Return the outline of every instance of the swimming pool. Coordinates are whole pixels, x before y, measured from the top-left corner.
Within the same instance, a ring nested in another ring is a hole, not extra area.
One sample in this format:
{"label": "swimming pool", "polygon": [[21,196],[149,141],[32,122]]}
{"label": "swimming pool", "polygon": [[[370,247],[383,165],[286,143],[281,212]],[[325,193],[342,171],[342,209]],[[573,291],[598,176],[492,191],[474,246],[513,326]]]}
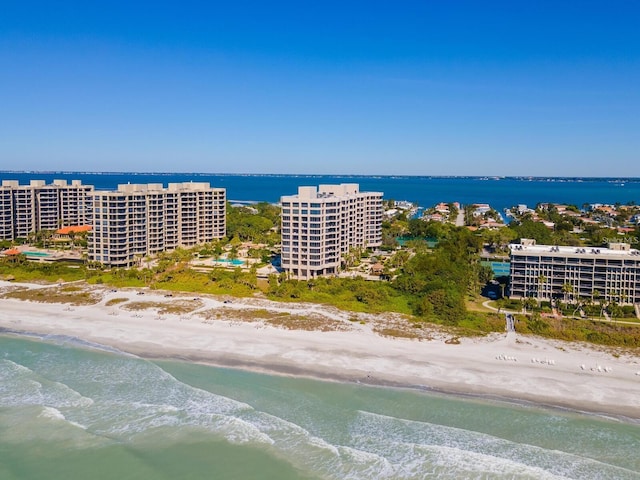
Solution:
{"label": "swimming pool", "polygon": [[51,254],[44,252],[28,251],[24,251],[22,252],[25,256],[30,257],[49,257],[52,255]]}
{"label": "swimming pool", "polygon": [[245,262],[241,260],[237,259],[218,259],[214,261],[216,262],[214,263],[221,263],[228,264],[236,266],[241,266],[245,264]]}

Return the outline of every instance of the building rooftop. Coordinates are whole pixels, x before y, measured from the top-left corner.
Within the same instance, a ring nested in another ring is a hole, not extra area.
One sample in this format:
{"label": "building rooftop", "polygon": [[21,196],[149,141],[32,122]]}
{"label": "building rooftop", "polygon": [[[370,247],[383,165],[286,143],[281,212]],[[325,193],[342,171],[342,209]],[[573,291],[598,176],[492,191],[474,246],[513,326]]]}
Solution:
{"label": "building rooftop", "polygon": [[613,257],[618,258],[635,257],[640,256],[640,251],[636,249],[632,249],[629,244],[623,243],[610,243],[609,248],[599,247],[583,247],[563,246],[537,245],[533,242],[527,239],[522,239],[522,244],[510,244],[510,249],[513,254],[523,253],[530,254],[545,254],[551,256],[574,256],[581,255],[587,257]]}
{"label": "building rooftop", "polygon": [[73,233],[79,233],[91,231],[92,229],[91,225],[81,225],[77,226],[69,226],[63,227],[57,230],[56,232],[57,234],[66,235]]}
{"label": "building rooftop", "polygon": [[287,201],[298,200],[341,198],[350,197],[361,195],[365,196],[369,196],[373,195],[382,196],[383,192],[360,192],[358,184],[347,184],[343,183],[338,185],[319,185],[319,187],[311,186],[298,186],[298,194],[281,196],[281,200]]}

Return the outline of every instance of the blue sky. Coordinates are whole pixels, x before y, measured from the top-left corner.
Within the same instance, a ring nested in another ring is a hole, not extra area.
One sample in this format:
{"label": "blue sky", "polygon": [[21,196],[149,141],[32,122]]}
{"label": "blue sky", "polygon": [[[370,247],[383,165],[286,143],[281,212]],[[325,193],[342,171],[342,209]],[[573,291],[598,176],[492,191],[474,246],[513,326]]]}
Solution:
{"label": "blue sky", "polygon": [[640,176],[640,3],[633,1],[497,1],[235,2],[182,1],[169,5],[162,2],[31,2],[4,2],[0,16],[0,169],[47,170],[367,174],[585,176]]}

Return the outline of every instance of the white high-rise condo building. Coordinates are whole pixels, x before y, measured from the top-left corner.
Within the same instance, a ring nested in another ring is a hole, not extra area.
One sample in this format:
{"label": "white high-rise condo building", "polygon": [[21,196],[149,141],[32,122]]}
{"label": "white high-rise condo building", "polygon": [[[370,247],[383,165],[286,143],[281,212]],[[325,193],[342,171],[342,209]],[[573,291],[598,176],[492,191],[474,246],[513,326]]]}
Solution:
{"label": "white high-rise condo building", "polygon": [[31,180],[29,185],[19,185],[18,181],[12,180],[3,180],[0,189],[0,239],[13,240],[19,238],[27,238],[30,233],[45,230],[56,230],[64,226],[74,226],[83,225],[88,222],[85,208],[89,193],[93,191],[94,187],[89,185],[82,185],[81,180],[72,180],[71,185],[65,180],[55,180],[48,185],[42,180]]}
{"label": "white high-rise condo building", "polygon": [[352,248],[367,248],[380,246],[382,242],[382,221],[383,213],[382,198],[383,194],[379,192],[359,192],[359,184],[342,184],[338,185],[300,186],[297,195],[285,196],[281,197],[282,213],[282,267],[292,278],[303,279],[310,279],[318,276],[338,273],[345,254]]}
{"label": "white high-rise condo building", "polygon": [[510,297],[515,298],[532,297],[542,301],[569,296],[573,298],[589,298],[598,301],[614,301],[624,304],[640,304],[640,251],[631,248],[629,244],[621,243],[610,243],[609,248],[536,245],[534,240],[522,239],[520,244],[511,244],[510,249]]}
{"label": "white high-rise condo building", "polygon": [[184,182],[186,183],[170,183],[166,189],[162,184],[133,184],[119,185],[117,190],[108,192],[96,191],[90,195],[89,208],[93,230],[89,236],[88,259],[108,265],[122,267],[134,265],[146,256],[180,247],[188,247],[222,238],[226,233],[226,190],[221,188],[212,188],[209,183]]}

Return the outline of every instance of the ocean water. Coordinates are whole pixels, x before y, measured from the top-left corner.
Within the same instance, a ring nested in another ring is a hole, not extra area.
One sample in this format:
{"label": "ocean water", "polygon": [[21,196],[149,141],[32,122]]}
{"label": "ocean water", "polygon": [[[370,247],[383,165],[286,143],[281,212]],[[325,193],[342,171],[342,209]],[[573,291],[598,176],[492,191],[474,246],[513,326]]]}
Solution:
{"label": "ocean water", "polygon": [[135,183],[160,183],[198,181],[210,182],[212,186],[226,188],[230,200],[279,202],[281,196],[295,194],[298,186],[343,183],[359,183],[362,191],[382,191],[385,199],[408,200],[424,207],[430,207],[441,201],[448,202],[457,201],[464,205],[474,203],[488,203],[500,212],[520,203],[532,207],[541,202],[567,203],[581,206],[586,203],[640,203],[640,178],[509,178],[393,176],[266,175],[229,175],[202,173],[101,173],[79,172],[0,172],[0,180],[19,180],[22,185],[33,179],[41,179],[49,183],[55,179],[80,179],[85,184],[93,185],[99,190],[116,189],[118,184]]}
{"label": "ocean water", "polygon": [[65,338],[0,336],[0,478],[4,480],[43,479],[51,480],[100,479],[384,479],[640,479],[640,425],[633,422],[475,398],[463,398],[427,392],[335,383],[260,374],[171,361],[154,362]]}

